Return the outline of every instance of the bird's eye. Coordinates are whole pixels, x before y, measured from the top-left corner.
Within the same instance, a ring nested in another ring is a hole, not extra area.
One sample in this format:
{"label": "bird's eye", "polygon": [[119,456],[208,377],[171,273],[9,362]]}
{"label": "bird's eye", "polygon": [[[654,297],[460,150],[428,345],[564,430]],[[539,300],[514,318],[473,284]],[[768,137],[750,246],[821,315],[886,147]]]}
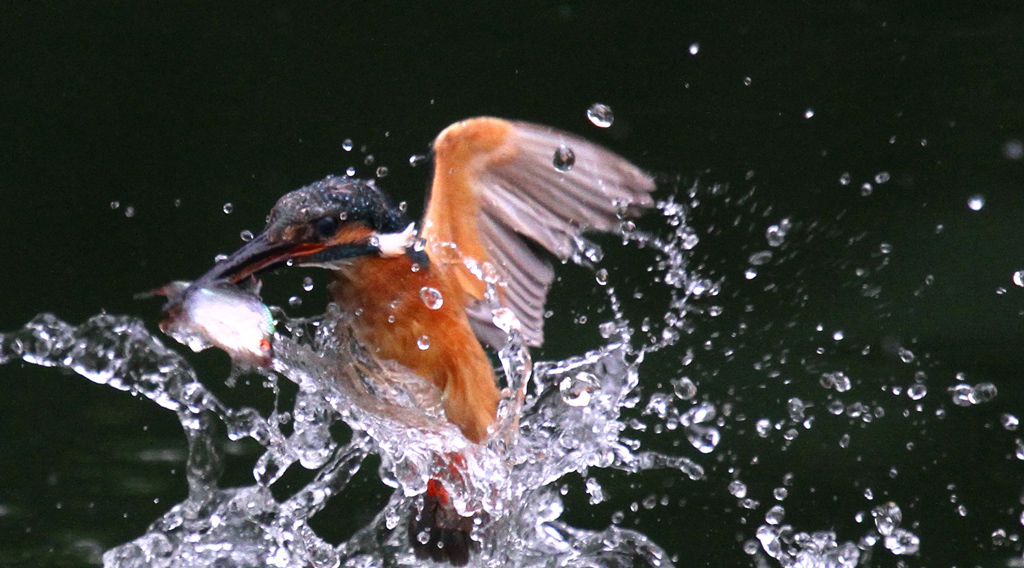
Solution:
{"label": "bird's eye", "polygon": [[337,218],[332,216],[326,216],[317,220],[314,227],[316,234],[321,238],[329,238],[335,235],[339,226],[339,222]]}

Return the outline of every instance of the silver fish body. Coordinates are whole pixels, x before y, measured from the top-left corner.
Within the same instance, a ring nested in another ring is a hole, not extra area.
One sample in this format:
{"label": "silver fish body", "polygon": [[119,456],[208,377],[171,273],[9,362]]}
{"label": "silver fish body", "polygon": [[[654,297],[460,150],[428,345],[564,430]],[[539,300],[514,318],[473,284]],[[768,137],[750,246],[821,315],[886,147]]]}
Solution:
{"label": "silver fish body", "polygon": [[187,282],[175,281],[158,290],[158,294],[166,296],[169,301],[164,310],[164,318],[160,325],[161,330],[176,340],[197,352],[216,346],[229,354],[234,362],[251,365],[268,365],[272,356],[273,337],[275,329],[273,316],[257,295],[243,290],[228,282],[216,282],[206,285],[194,285]]}

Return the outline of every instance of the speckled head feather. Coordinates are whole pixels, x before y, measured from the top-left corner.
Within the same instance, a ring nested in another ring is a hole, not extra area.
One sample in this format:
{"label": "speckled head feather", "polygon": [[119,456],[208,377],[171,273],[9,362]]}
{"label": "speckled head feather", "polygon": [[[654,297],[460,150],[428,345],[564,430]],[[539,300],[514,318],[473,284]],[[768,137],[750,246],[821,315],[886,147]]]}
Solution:
{"label": "speckled head feather", "polygon": [[330,176],[288,193],[280,198],[269,215],[266,231],[272,240],[281,237],[287,228],[308,224],[326,216],[336,216],[340,222],[364,222],[370,229],[382,234],[401,232],[410,222],[403,212],[393,205],[387,195],[372,182],[343,176]]}

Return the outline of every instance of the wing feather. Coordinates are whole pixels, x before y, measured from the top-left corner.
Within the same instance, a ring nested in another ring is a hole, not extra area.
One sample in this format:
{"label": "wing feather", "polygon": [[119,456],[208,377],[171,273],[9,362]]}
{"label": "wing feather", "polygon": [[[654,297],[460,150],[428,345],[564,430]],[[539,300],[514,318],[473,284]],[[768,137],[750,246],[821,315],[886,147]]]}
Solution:
{"label": "wing feather", "polygon": [[[487,286],[462,263],[436,253],[436,245],[454,244],[464,260],[492,263],[503,285],[499,289],[503,303],[519,317],[525,343],[535,346],[542,344],[544,304],[555,273],[545,250],[558,259],[567,259],[575,249],[575,238],[585,231],[616,231],[623,214],[630,215],[654,204],[650,194],[656,188],[652,178],[625,159],[578,136],[544,126],[492,118],[476,118],[457,123],[444,130],[435,141],[435,173],[422,231],[433,261],[447,264],[467,298],[467,312],[478,338],[499,348],[504,342],[482,300]],[[576,156],[571,168],[555,168],[555,154],[563,145]]]}

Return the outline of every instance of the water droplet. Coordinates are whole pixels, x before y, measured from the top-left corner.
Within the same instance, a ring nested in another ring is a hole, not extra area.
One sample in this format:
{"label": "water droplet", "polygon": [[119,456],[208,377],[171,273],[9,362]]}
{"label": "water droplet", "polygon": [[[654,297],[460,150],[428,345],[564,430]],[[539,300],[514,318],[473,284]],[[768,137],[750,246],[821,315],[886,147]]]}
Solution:
{"label": "water droplet", "polygon": [[686,432],[687,437],[692,446],[700,452],[706,454],[712,452],[717,446],[720,441],[721,434],[717,428],[695,424],[687,427]]}
{"label": "water droplet", "polygon": [[1001,415],[1000,420],[1001,424],[1005,430],[1010,431],[1015,431],[1019,426],[1019,419],[1014,415],[1005,413]]}
{"label": "water droplet", "polygon": [[179,198],[175,198],[173,202],[174,207],[179,208],[180,208],[182,204],[182,200]]}
{"label": "water droplet", "polygon": [[356,169],[353,167],[348,167],[346,171],[346,176],[351,177],[355,176],[356,174]]}
{"label": "water droplet", "polygon": [[372,165],[375,161],[375,157],[371,154],[367,154],[364,158],[363,163],[368,166]]}
{"label": "water droplet", "polygon": [[767,263],[771,260],[773,255],[772,251],[768,250],[764,250],[753,253],[748,257],[748,261],[751,265],[756,266],[763,265]]}
{"label": "water droplet", "polygon": [[751,77],[747,76],[749,77],[744,77],[743,82],[744,85],[746,86],[750,86],[752,82],[752,81]]}
{"label": "water droplet", "polygon": [[739,480],[733,480],[728,484],[728,489],[729,493],[735,497],[740,498],[744,498],[747,493],[747,487],[744,483]]}
{"label": "water droplet", "polygon": [[778,247],[782,245],[788,232],[791,227],[791,221],[787,218],[783,218],[778,224],[773,224],[766,229],[765,237],[770,247]]}
{"label": "water droplet", "polygon": [[288,300],[288,304],[292,307],[298,307],[302,305],[302,299],[297,296],[291,296]]}
{"label": "water droplet", "polygon": [[254,236],[252,232],[248,230],[244,230],[240,232],[240,237],[243,242],[249,242],[253,240]]}
{"label": "water droplet", "polygon": [[387,176],[389,172],[388,168],[385,166],[381,166],[376,169],[376,177],[378,178],[382,178]]}
{"label": "water droplet", "polygon": [[595,273],[595,278],[598,284],[602,286],[606,285],[608,281],[608,271],[604,268],[599,268]]}
{"label": "water droplet", "polygon": [[920,544],[920,539],[913,533],[901,528],[896,528],[891,535],[885,536],[884,543],[885,548],[895,555],[912,555],[917,554]]}
{"label": "water droplet", "polygon": [[902,521],[902,511],[895,503],[890,501],[873,509],[871,513],[875,521],[876,528],[881,535],[887,536],[892,534]]}
{"label": "water droplet", "polygon": [[597,480],[593,478],[588,478],[585,483],[586,491],[589,497],[589,504],[594,505],[604,502],[606,498],[603,489]]}
{"label": "water droplet", "polygon": [[833,333],[832,338],[836,341],[840,341],[844,339],[844,333],[842,330],[838,330]]}
{"label": "water droplet", "polygon": [[120,206],[120,202],[115,200],[110,202],[110,207],[113,211],[114,210],[118,209]]}
{"label": "water droplet", "polygon": [[130,205],[125,208],[125,209],[124,213],[126,218],[131,218],[135,216],[136,211],[134,207]]}
{"label": "water droplet", "polygon": [[599,103],[594,103],[587,111],[587,116],[591,123],[600,128],[608,128],[613,124],[614,116],[612,109],[607,105]]}
{"label": "water droplet", "polygon": [[421,335],[417,340],[417,347],[421,350],[425,350],[429,349],[430,345],[430,340],[429,336],[425,335]]}
{"label": "water droplet", "polygon": [[927,388],[924,384],[916,383],[907,389],[907,396],[913,400],[919,400],[923,398],[927,395]]}
{"label": "water droplet", "polygon": [[574,375],[563,378],[559,384],[559,388],[562,400],[568,405],[574,407],[583,407],[589,405],[594,393],[600,390],[600,383],[594,375],[586,372],[579,372]]}
{"label": "water droplet", "polygon": [[968,206],[970,210],[976,211],[980,211],[984,207],[985,203],[984,197],[978,194],[971,196],[968,200]]}
{"label": "water droplet", "polygon": [[887,183],[890,179],[890,175],[888,172],[884,171],[876,174],[874,178],[875,183],[880,184]]}
{"label": "water droplet", "polygon": [[313,279],[308,276],[303,279],[302,286],[303,290],[307,292],[312,291],[314,284]]}
{"label": "water droplet", "polygon": [[1024,270],[1018,270],[1013,273],[1012,280],[1014,284],[1020,287],[1024,287]]}
{"label": "water droplet", "polygon": [[421,544],[424,545],[428,544],[430,537],[430,530],[424,530],[419,533],[416,536],[417,541]]}
{"label": "water droplet", "polygon": [[973,390],[973,386],[966,384],[958,384],[948,389],[952,396],[952,402],[958,406],[970,406],[974,403],[971,401],[971,397]]}
{"label": "water droplet", "polygon": [[784,520],[785,512],[784,507],[777,505],[769,509],[769,510],[765,515],[765,519],[768,524],[773,525],[778,525]]}
{"label": "water droplet", "polygon": [[700,47],[699,43],[694,42],[690,45],[688,50],[691,55],[695,55],[699,53]]}
{"label": "water droplet", "polygon": [[787,401],[787,411],[791,420],[795,422],[799,422],[803,420],[805,411],[808,405],[799,398],[793,397]]}
{"label": "water droplet", "polygon": [[674,389],[675,396],[683,400],[691,400],[697,393],[697,387],[689,377],[683,377],[671,381]]}
{"label": "water droplet", "polygon": [[861,190],[860,192],[862,196],[869,196],[873,191],[873,187],[871,183],[866,182],[861,186]]}
{"label": "water droplet", "polygon": [[563,144],[558,147],[554,152],[553,159],[553,165],[555,169],[562,172],[566,172],[571,170],[575,163],[575,154],[571,148]]}
{"label": "water droplet", "polygon": [[968,397],[972,404],[979,404],[991,401],[997,397],[998,393],[997,387],[993,383],[984,382],[978,384],[973,387]]}
{"label": "water droplet", "polygon": [[424,286],[419,291],[420,298],[427,307],[432,310],[436,310],[441,308],[444,301],[441,292],[432,287]]}
{"label": "water droplet", "polygon": [[915,359],[915,354],[907,348],[900,347],[897,352],[900,359],[905,363],[912,363]]}
{"label": "water droplet", "polygon": [[644,509],[649,510],[653,509],[657,504],[657,496],[653,494],[649,494],[641,503],[641,505]]}
{"label": "water droplet", "polygon": [[423,155],[410,155],[408,162],[411,167],[416,167],[423,163],[427,161],[427,156]]}
{"label": "water droplet", "polygon": [[223,205],[222,209],[225,214],[230,214],[234,211],[233,210],[234,207],[232,203],[228,202]]}
{"label": "water droplet", "polygon": [[813,117],[815,113],[813,109],[809,108],[804,112],[804,117],[805,119],[809,119]]}
{"label": "water droplet", "polygon": [[755,424],[755,429],[759,436],[763,438],[767,437],[771,429],[771,421],[766,418],[760,418]]}
{"label": "water droplet", "polygon": [[349,152],[352,151],[353,147],[353,141],[350,139],[345,139],[342,143],[342,148],[345,152]]}
{"label": "water droplet", "polygon": [[1020,140],[1012,139],[1004,143],[1003,148],[1003,154],[1005,158],[1012,160],[1020,160],[1024,155],[1024,145]]}
{"label": "water droplet", "polygon": [[839,181],[840,185],[845,186],[849,185],[851,181],[851,177],[849,173],[845,172],[840,175]]}
{"label": "water droplet", "polygon": [[744,275],[745,279],[750,280],[756,278],[757,274],[757,270],[753,268],[748,268],[744,273]]}

